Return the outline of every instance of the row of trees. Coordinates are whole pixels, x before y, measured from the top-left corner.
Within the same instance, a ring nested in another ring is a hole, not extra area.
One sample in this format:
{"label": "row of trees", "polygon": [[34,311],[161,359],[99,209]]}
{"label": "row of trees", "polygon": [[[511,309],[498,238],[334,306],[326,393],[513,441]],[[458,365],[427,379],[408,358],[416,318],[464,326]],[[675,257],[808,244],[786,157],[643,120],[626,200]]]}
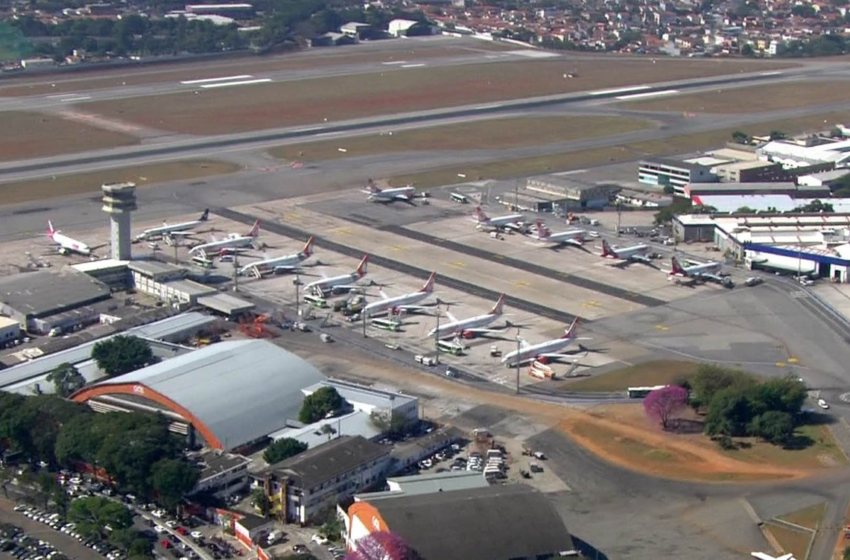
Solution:
{"label": "row of trees", "polygon": [[644,400],[644,408],[649,417],[657,421],[666,429],[671,421],[683,412],[689,406],[704,416],[704,431],[709,436],[723,438],[754,436],[774,444],[785,444],[790,441],[801,419],[801,408],[807,397],[805,384],[791,376],[763,381],[743,371],[711,365],[702,365],[692,378],[685,379],[676,384],[651,392]]}
{"label": "row of trees", "polygon": [[78,498],[72,502],[67,512],[67,519],[71,522],[75,523],[77,532],[85,538],[94,537],[101,541],[105,541],[126,552],[129,559],[144,558],[151,558],[153,546],[151,542],[140,535],[138,531],[133,529],[133,516],[127,507],[120,503],[98,496]]}

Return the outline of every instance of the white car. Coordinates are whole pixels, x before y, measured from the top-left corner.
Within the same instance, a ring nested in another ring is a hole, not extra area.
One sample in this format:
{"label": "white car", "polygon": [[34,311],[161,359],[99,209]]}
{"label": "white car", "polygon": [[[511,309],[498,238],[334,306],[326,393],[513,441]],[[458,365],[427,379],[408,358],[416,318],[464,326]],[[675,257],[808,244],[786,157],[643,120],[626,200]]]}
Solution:
{"label": "white car", "polygon": [[176,527],[177,526],[177,522],[172,520],[170,520],[166,522],[166,525],[167,527],[172,529]]}
{"label": "white car", "polygon": [[199,531],[192,531],[190,534],[193,539],[201,539],[203,538],[203,534]]}
{"label": "white car", "polygon": [[327,538],[322,536],[318,534],[314,534],[311,539],[311,542],[315,543],[319,545],[324,545],[328,543],[329,541]]}
{"label": "white car", "polygon": [[154,531],[159,534],[162,533],[166,532],[166,528],[160,525],[155,525],[154,527]]}
{"label": "white car", "polygon": [[829,409],[829,406],[827,402],[823,399],[818,399],[817,403],[819,407],[826,410],[827,409]]}

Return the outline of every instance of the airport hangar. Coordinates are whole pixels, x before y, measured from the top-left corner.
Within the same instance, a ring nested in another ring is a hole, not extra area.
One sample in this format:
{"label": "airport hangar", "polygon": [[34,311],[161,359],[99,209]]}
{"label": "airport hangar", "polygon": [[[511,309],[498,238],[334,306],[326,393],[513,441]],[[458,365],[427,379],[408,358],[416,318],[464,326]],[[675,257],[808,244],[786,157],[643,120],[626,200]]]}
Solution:
{"label": "airport hangar", "polygon": [[763,214],[734,216],[714,214],[693,214],[676,216],[673,221],[673,231],[677,240],[686,242],[701,241],[710,241],[728,258],[744,262],[747,268],[793,273],[815,277],[829,278],[831,282],[844,283],[850,282],[850,214]]}
{"label": "airport hangar", "polygon": [[227,451],[246,449],[263,440],[270,434],[288,425],[298,426],[297,419],[304,395],[302,390],[324,380],[324,376],[312,365],[293,354],[267,341],[261,340],[220,342],[127,374],[109,379],[82,389],[70,397],[77,402],[86,403],[97,412],[134,411],[164,414],[171,422],[171,431],[186,436],[189,444]]}

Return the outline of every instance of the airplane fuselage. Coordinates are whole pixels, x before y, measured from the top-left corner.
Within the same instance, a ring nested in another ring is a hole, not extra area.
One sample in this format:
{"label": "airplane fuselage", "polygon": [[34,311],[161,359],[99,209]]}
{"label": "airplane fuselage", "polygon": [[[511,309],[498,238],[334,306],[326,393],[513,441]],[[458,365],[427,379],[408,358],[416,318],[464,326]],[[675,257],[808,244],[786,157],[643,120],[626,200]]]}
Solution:
{"label": "airplane fuselage", "polygon": [[248,247],[254,243],[254,237],[240,237],[242,236],[202,244],[194,247],[189,250],[189,254],[206,253],[216,252],[222,249]]}
{"label": "airplane fuselage", "polygon": [[348,285],[354,283],[360,279],[360,275],[356,273],[349,274],[325,279],[310,283],[305,286],[305,290],[309,291],[312,290],[319,289],[323,291],[341,285]]}
{"label": "airplane fuselage", "polygon": [[697,277],[703,274],[709,273],[713,273],[719,270],[721,266],[720,263],[707,263],[703,264],[687,267],[683,267],[682,272],[673,276]]}
{"label": "airplane fuselage", "polygon": [[295,255],[290,255],[258,261],[249,264],[240,269],[240,274],[243,274],[252,269],[263,270],[273,269],[279,267],[293,267],[309,257],[304,256],[300,253]]}
{"label": "airplane fuselage", "polygon": [[369,195],[370,200],[392,200],[412,197],[415,191],[415,187],[400,187],[402,188],[387,189],[372,193]]}
{"label": "airplane fuselage", "polygon": [[434,336],[437,332],[439,337],[457,334],[463,334],[465,330],[487,326],[496,320],[500,316],[495,314],[489,314],[466,319],[454,321],[440,325],[439,329],[432,329],[428,336]]}
{"label": "airplane fuselage", "polygon": [[479,220],[477,225],[483,226],[501,228],[523,220],[525,216],[517,214],[517,215],[502,216],[485,220]]}
{"label": "airplane fuselage", "polygon": [[502,363],[510,367],[536,358],[542,354],[552,353],[557,352],[567,347],[573,342],[573,338],[562,338],[544,342],[534,345],[527,346],[519,350],[509,353],[502,359]]}
{"label": "airplane fuselage", "polygon": [[91,254],[91,249],[86,244],[71,238],[55,231],[51,236],[52,241],[58,244],[60,252],[64,253],[73,252],[87,256]]}
{"label": "airplane fuselage", "polygon": [[417,292],[413,293],[386,299],[368,304],[363,311],[366,316],[369,316],[385,312],[391,309],[402,306],[415,304],[427,298],[431,292]]}
{"label": "airplane fuselage", "polygon": [[152,228],[144,231],[136,237],[137,240],[141,240],[159,237],[172,233],[190,230],[204,223],[203,221],[197,220],[190,222],[186,222],[178,224],[161,226],[156,228]]}

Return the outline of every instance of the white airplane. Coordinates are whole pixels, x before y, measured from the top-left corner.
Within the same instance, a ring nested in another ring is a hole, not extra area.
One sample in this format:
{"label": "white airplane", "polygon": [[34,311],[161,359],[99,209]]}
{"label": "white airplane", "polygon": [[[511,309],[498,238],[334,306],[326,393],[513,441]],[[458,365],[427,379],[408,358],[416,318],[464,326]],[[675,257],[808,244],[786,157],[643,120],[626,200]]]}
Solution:
{"label": "white airplane", "polygon": [[170,236],[190,235],[192,229],[208,221],[209,215],[209,211],[207,208],[197,220],[170,225],[165,223],[161,226],[145,230],[134,238],[134,241],[142,241],[161,237]]}
{"label": "white airplane", "polygon": [[511,229],[520,230],[520,224],[523,220],[524,216],[520,214],[507,215],[493,218],[488,217],[480,206],[475,208],[474,217],[477,229],[488,228],[492,228],[498,230]]}
{"label": "white airplane", "polygon": [[356,282],[362,278],[367,274],[367,265],[369,256],[365,255],[360,262],[357,268],[352,273],[315,281],[307,284],[304,288],[308,293],[331,291],[336,288],[347,288],[352,289],[356,287]]}
{"label": "white airplane", "polygon": [[466,319],[460,320],[456,319],[448,310],[445,314],[449,317],[450,322],[444,324],[440,324],[439,328],[432,329],[427,335],[432,338],[435,334],[440,338],[460,336],[464,338],[472,338],[477,334],[483,334],[497,332],[496,330],[485,329],[481,328],[490,324],[502,315],[502,309],[506,298],[506,294],[502,294],[490,312],[486,314]]}
{"label": "white airplane", "polygon": [[668,274],[669,279],[681,278],[706,279],[716,281],[720,281],[723,279],[716,273],[721,269],[721,264],[717,262],[711,262],[683,267],[675,255],[672,259],[672,269]]}
{"label": "white airplane", "polygon": [[366,305],[363,310],[363,314],[367,317],[369,317],[391,311],[402,311],[410,309],[420,309],[423,307],[414,305],[430,296],[433,291],[436,277],[436,272],[432,272],[428,280],[421,289],[415,292],[390,298],[382,293],[384,299]]}
{"label": "white airplane", "polygon": [[628,247],[611,247],[606,239],[602,239],[602,251],[601,256],[604,258],[609,258],[632,262],[639,262],[645,264],[651,264],[651,260],[646,254],[649,249],[649,245],[641,244]]}
{"label": "white airplane", "polygon": [[527,362],[534,361],[538,361],[545,364],[548,360],[555,359],[569,359],[574,357],[567,354],[558,353],[578,340],[589,340],[585,338],[578,338],[576,334],[578,323],[577,317],[562,337],[555,339],[532,345],[521,339],[521,348],[507,354],[502,358],[501,363],[511,367]]}
{"label": "white airplane", "polygon": [[585,231],[580,229],[569,230],[552,234],[542,221],[536,221],[536,234],[530,236],[537,240],[558,245],[567,244],[579,247],[583,246]]}
{"label": "white airplane", "polygon": [[386,189],[381,189],[375,186],[373,181],[370,179],[366,188],[362,192],[369,194],[367,200],[372,201],[377,201],[388,202],[397,201],[410,202],[415,192],[415,187],[409,185],[405,187]]}
{"label": "white airplane", "polygon": [[189,250],[190,255],[200,254],[201,255],[217,254],[237,249],[252,247],[259,234],[260,222],[258,219],[249,232],[245,235],[232,233],[222,240],[215,240],[215,238],[210,242],[197,245]]}
{"label": "white airplane", "polygon": [[284,256],[268,258],[258,261],[253,262],[239,269],[238,274],[243,275],[251,273],[258,276],[264,271],[273,271],[276,273],[296,271],[299,268],[301,263],[313,255],[313,248],[314,238],[312,235],[306,243],[301,251],[297,253]]}
{"label": "white airplane", "polygon": [[62,255],[67,255],[71,253],[75,253],[86,256],[92,256],[92,248],[82,242],[69,237],[61,233],[61,231],[54,229],[51,221],[48,221],[48,227],[47,234],[53,242],[58,245],[58,252]]}
{"label": "white airplane", "polygon": [[761,552],[751,552],[751,556],[760,560],[795,560],[793,554],[785,554],[781,556],[775,557],[771,555]]}

